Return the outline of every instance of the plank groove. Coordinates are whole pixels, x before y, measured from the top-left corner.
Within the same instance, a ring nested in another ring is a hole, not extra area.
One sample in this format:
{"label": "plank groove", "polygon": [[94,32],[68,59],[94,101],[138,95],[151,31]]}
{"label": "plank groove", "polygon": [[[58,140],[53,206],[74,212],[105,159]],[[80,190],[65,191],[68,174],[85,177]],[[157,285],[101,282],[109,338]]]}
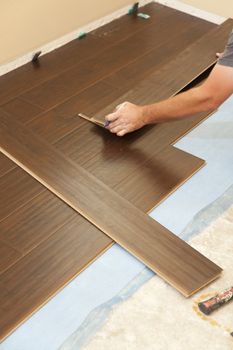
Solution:
{"label": "plank groove", "polygon": [[[15,129],[11,127],[12,121],[7,115],[1,114],[0,122],[1,150],[55,194],[127,250],[133,254],[159,275],[185,295],[189,296],[219,276],[221,272],[221,268],[214,264],[183,241],[132,205],[82,168],[68,159],[47,143],[38,137],[25,127],[15,122]],[[32,156],[36,153],[36,159]]]}

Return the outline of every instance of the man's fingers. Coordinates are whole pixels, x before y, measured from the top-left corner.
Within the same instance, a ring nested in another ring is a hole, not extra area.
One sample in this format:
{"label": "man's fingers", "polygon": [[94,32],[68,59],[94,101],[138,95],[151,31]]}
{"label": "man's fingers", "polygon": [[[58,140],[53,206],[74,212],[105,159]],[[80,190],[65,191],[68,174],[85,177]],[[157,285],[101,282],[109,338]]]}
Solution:
{"label": "man's fingers", "polygon": [[118,117],[119,117],[117,113],[112,113],[108,115],[105,117],[105,119],[106,121],[111,122],[112,122],[118,119]]}
{"label": "man's fingers", "polygon": [[117,105],[115,109],[118,110],[124,107],[127,103],[128,102],[124,102],[122,103],[118,105]]}
{"label": "man's fingers", "polygon": [[121,125],[120,120],[116,120],[116,121],[110,123],[109,126],[110,131],[111,129],[117,127]]}
{"label": "man's fingers", "polygon": [[112,128],[111,127],[110,132],[113,133],[117,133],[121,131],[122,129],[122,127],[120,126],[116,126],[118,127]]}
{"label": "man's fingers", "polygon": [[217,52],[219,53],[216,53],[216,57],[221,58],[223,56],[223,52],[221,53]]}
{"label": "man's fingers", "polygon": [[124,136],[127,132],[128,131],[124,129],[122,130],[118,132],[117,131],[117,136],[121,136],[120,137]]}

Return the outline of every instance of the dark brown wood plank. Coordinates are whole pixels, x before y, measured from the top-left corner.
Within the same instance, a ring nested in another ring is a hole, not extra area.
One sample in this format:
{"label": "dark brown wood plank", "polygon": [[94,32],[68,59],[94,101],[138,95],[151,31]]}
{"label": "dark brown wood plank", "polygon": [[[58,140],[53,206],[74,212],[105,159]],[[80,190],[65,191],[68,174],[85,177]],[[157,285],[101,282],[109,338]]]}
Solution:
{"label": "dark brown wood plank", "polygon": [[17,167],[11,171],[0,178],[0,199],[1,197],[0,206],[0,221],[7,217],[26,202],[31,200],[31,199],[39,194],[44,191],[44,187],[29,175],[21,169]]}
{"label": "dark brown wood plank", "polygon": [[[131,90],[124,94],[111,105],[107,106],[104,110],[98,112],[98,115],[94,115],[95,119],[101,122],[107,114],[113,111],[117,105],[125,101],[129,101],[138,104],[149,104],[163,99],[168,98],[177,93],[199,75],[216,62],[216,52],[222,51],[233,25],[233,19],[229,19],[220,26],[212,30],[184,50],[175,58],[159,70],[157,70]],[[190,66],[189,62],[196,62]],[[84,109],[82,113],[86,114]]]}
{"label": "dark brown wood plank", "polygon": [[[35,212],[30,209],[30,204],[35,208],[34,205],[38,204],[36,196],[31,199],[29,205],[27,203],[30,199],[26,197],[23,201],[19,201],[20,205],[12,213],[8,218],[1,222],[8,221],[10,235],[12,238],[11,242],[17,242],[21,246],[22,250],[27,251],[33,247],[38,260],[33,260],[32,251],[30,258],[26,262],[22,262],[21,268],[17,269],[13,265],[12,275],[8,274],[4,286],[0,281],[1,311],[4,310],[1,314],[4,319],[3,330],[4,330],[3,337],[12,332],[12,326],[16,327],[27,317],[44,303],[54,293],[72,278],[73,273],[78,274],[83,263],[89,264],[95,255],[97,255],[112,244],[112,240],[108,238],[95,227],[92,233],[92,244],[95,245],[94,240],[97,236],[101,234],[102,243],[93,255],[93,250],[88,250],[85,255],[86,261],[80,260],[78,265],[75,259],[80,248],[76,248],[76,254],[73,259],[71,254],[71,261],[75,260],[74,266],[67,266],[65,279],[59,277],[63,272],[64,264],[67,260],[62,255],[72,249],[75,243],[64,245],[65,252],[61,250],[61,266],[57,259],[56,254],[49,255],[46,250],[54,247],[52,242],[50,248],[45,244],[46,240],[46,235],[38,232],[39,227],[44,227],[47,231],[49,241],[54,239],[55,233],[51,237],[51,232],[55,230],[60,226],[49,222],[48,227],[51,223],[51,231],[44,225],[37,222],[35,234],[39,234],[38,240],[29,233],[25,231],[21,231],[30,242],[21,242],[18,236],[14,238],[13,230],[17,228],[21,229],[20,224],[25,225],[24,228],[29,227],[26,221],[26,208],[29,209],[27,220],[31,221],[31,228],[33,224],[32,216]],[[125,16],[119,20],[118,24],[109,25],[109,31],[106,36],[107,26],[98,30],[90,35],[83,41],[75,41],[56,51],[40,58],[41,66],[33,69],[30,64],[4,77],[0,82],[3,82],[3,88],[0,92],[0,103],[4,103],[23,92],[54,77],[76,65],[80,65],[80,62],[97,54],[111,45],[115,45],[117,41],[124,41],[129,36],[145,27],[149,29],[151,25],[158,25],[159,21],[153,15],[150,21],[133,21],[129,16]],[[106,80],[104,81],[104,93],[98,93],[97,89],[93,89],[92,94],[88,95],[87,91],[71,98],[67,102],[60,105],[51,112],[45,113],[41,116],[42,123],[35,124],[38,132],[51,142],[55,142],[75,129],[77,129],[84,124],[74,118],[75,113],[83,106],[92,114],[96,113],[107,105],[111,104],[119,95],[114,96],[113,89],[105,84]],[[156,126],[156,135],[162,132],[168,142],[172,142],[186,132],[191,124],[185,123],[176,124],[176,132],[172,132],[168,129],[160,129],[160,126]],[[149,148],[143,142],[145,134],[150,136],[147,141],[153,140],[153,135],[151,128],[130,136],[125,141],[125,148],[128,142],[133,149],[135,145],[145,147],[145,152],[149,154]],[[28,122],[31,118],[30,113],[24,116],[24,110],[20,108],[20,104],[25,102],[17,98],[6,105],[7,110],[12,115],[16,113],[22,122]],[[152,71],[153,63],[153,55],[149,56],[137,66],[140,71],[135,78],[135,82],[139,81]],[[100,135],[98,129],[94,129],[91,135],[94,138],[99,138],[98,145],[98,151],[105,150],[106,143],[105,137],[107,133]],[[19,305],[19,301],[28,293],[27,285],[30,289],[30,283],[34,283],[33,297],[25,301],[27,305]],[[72,230],[77,234],[76,243],[80,239],[79,230],[79,222],[77,221]],[[93,226],[85,220],[86,224],[82,224],[83,232],[87,232]],[[130,64],[130,70],[128,70],[129,77],[132,77],[136,69],[136,65]],[[69,223],[66,223],[59,232],[63,230],[64,233],[63,240],[66,238],[66,234]],[[50,281],[50,274],[54,283],[47,288],[46,283],[49,278]],[[18,225],[10,224],[10,218],[18,220]],[[43,243],[43,249],[39,252],[40,246],[39,237]],[[84,144],[85,148],[90,140],[88,133],[85,134],[89,137]],[[48,269],[49,262],[54,261],[57,262]],[[94,152],[91,142],[87,149]],[[75,147],[72,151],[72,157],[78,159],[75,155]],[[51,219],[56,212],[61,212],[56,210],[50,213]],[[193,25],[193,30],[198,31],[198,25]],[[208,23],[208,28],[205,23],[206,30],[214,26]],[[11,288],[13,279],[17,288]],[[61,208],[58,204],[54,202],[54,208]],[[16,304],[16,313],[12,308],[12,304]],[[19,297],[18,300],[14,293],[17,289]],[[33,274],[36,275],[37,280],[32,281]],[[112,137],[107,145],[110,146],[113,141]],[[156,15],[161,16],[161,13],[156,9]],[[20,223],[20,214],[25,219]],[[19,109],[17,112],[17,104],[20,100]],[[84,148],[82,156],[85,162]],[[41,288],[36,289],[36,282]],[[54,127],[54,135],[50,130]],[[197,123],[197,117],[192,124]],[[86,242],[81,240],[84,245],[84,250]],[[23,186],[19,180],[19,187]],[[193,159],[194,163],[198,165],[195,159]],[[47,265],[44,265],[44,260],[46,260]],[[19,189],[17,195],[21,195]],[[57,277],[57,285],[54,284]],[[100,42],[98,36],[102,37]],[[79,151],[78,144],[76,151]],[[71,77],[71,79],[76,79],[76,77]],[[90,95],[94,97],[90,100]],[[111,94],[111,99],[107,96]],[[48,119],[48,129],[46,125]],[[107,246],[106,241],[102,241],[108,239]],[[23,283],[19,283],[22,278]],[[42,270],[44,267],[47,272]],[[121,95],[123,91],[119,90]],[[2,320],[0,316],[0,325]],[[36,272],[39,271],[38,277]],[[148,71],[146,69],[148,63]],[[109,79],[109,83],[113,83]],[[18,276],[19,280],[15,280]],[[54,271],[52,266],[55,266]]]}
{"label": "dark brown wood plank", "polygon": [[25,124],[32,120],[44,111],[41,108],[31,104],[30,102],[26,102],[17,98],[15,99],[14,99],[2,106],[3,109],[10,114],[14,115],[16,119],[24,124]]}
{"label": "dark brown wood plank", "polygon": [[[205,30],[209,30],[209,23],[205,22],[201,24],[195,22],[194,25],[190,24],[187,29],[183,22],[183,32],[179,31],[179,40],[174,40],[167,45],[164,40],[158,54],[158,48],[153,50],[148,54],[136,60],[136,61],[119,72],[119,76],[114,74],[107,78],[93,85],[82,92],[72,97],[65,102],[52,109],[52,110],[41,115],[30,123],[33,130],[37,129],[40,134],[45,136],[51,142],[55,142],[59,138],[64,137],[68,128],[69,132],[73,130],[81,124],[75,117],[78,110],[85,110],[86,115],[92,115],[97,113],[97,112],[113,102],[131,87],[138,83],[142,78],[147,76],[153,71],[160,68],[175,56],[189,44],[195,41]],[[117,85],[117,89],[107,83],[114,83],[114,80]],[[188,36],[187,31],[193,34]],[[156,37],[152,40],[156,41]],[[123,76],[127,77],[123,80]]]}
{"label": "dark brown wood plank", "polygon": [[84,125],[83,120],[77,116],[77,110],[85,108],[91,113],[100,109],[112,102],[121,95],[121,91],[115,88],[112,88],[103,82],[99,82],[76,96],[70,99],[65,103],[56,108],[44,113],[28,124],[31,129],[42,136],[51,143],[57,142],[61,138],[70,133],[74,130]]}
{"label": "dark brown wood plank", "polygon": [[[83,126],[71,133],[66,137],[55,143],[56,148],[66,155],[78,164],[83,166],[86,170],[94,175],[110,187],[114,189],[124,180],[122,184],[122,190],[124,193],[124,186],[128,188],[126,179],[130,180],[130,178],[135,176],[136,172],[143,172],[143,168],[145,164],[151,164],[151,172],[153,172],[153,164],[150,160],[157,157],[163,150],[166,147],[190,130],[208,115],[206,112],[191,118],[183,123],[180,121],[178,122],[162,124],[142,129],[134,133],[126,135],[124,138],[120,138],[110,133],[106,130],[87,122]],[[154,202],[151,208],[148,207],[151,205],[150,194],[150,190],[144,194],[148,197],[148,203],[143,200],[141,205],[150,209],[157,204],[157,197],[154,198]],[[190,169],[190,176],[197,164],[195,160],[191,157],[194,162]],[[138,186],[134,186],[135,197],[138,191],[144,191]],[[171,159],[167,159],[167,167],[171,167]],[[177,163],[175,169],[179,171]]]}
{"label": "dark brown wood plank", "polygon": [[[192,28],[202,21],[196,18],[188,16],[182,12],[178,12],[175,16],[170,15],[165,20],[159,17],[155,26],[151,26],[149,31],[147,27],[106,50],[98,54],[94,57],[67,71],[55,78],[21,95],[21,98],[45,109],[49,109],[61,103],[89,86],[129,64],[153,49],[157,46],[157,55],[156,59],[162,59],[163,55],[158,57],[161,46],[165,46],[172,45],[173,41],[178,41],[181,34],[190,30],[190,37],[192,37]],[[176,31],[170,31],[174,27],[176,27]]]}
{"label": "dark brown wood plank", "polygon": [[[18,98],[16,98],[9,102],[3,106],[4,110],[10,114],[11,114],[18,120],[24,124],[32,120],[37,116],[43,111],[42,109],[27,102],[23,101]],[[0,176],[4,175],[5,174],[16,167],[14,163],[10,161],[6,156],[0,155]]]}
{"label": "dark brown wood plank", "polygon": [[[174,40],[169,41],[164,41],[163,45],[158,48],[152,50],[142,57],[140,57],[135,61],[126,66],[114,73],[105,78],[105,82],[109,84],[113,87],[123,89],[127,92],[156,71],[158,71],[165,68],[163,67],[172,60],[188,47],[194,43],[204,35],[210,31],[209,24],[206,22],[202,23],[194,23],[190,29],[184,27],[184,31],[179,31],[179,37]],[[156,37],[151,39],[152,40],[156,40]],[[188,61],[187,65],[190,63]]]}
{"label": "dark brown wood plank", "polygon": [[79,65],[84,61],[91,57],[92,57],[114,45],[118,42],[135,33],[152,25],[157,22],[159,18],[163,17],[164,19],[171,11],[174,15],[176,11],[153,3],[141,8],[152,15],[150,21],[146,21],[126,15],[117,20],[118,22],[117,26],[124,28],[124,33],[120,29],[118,38],[114,37],[110,40],[103,39],[98,33],[98,30],[89,33],[84,40],[74,40],[60,48],[39,58],[39,65],[33,65],[29,63],[23,66],[19,69],[13,71],[1,77],[0,84],[0,105],[1,105],[7,102],[26,91],[47,81],[54,77],[59,75],[75,66]]}
{"label": "dark brown wood plank", "polygon": [[67,205],[50,192],[51,191],[46,190],[29,202],[28,202],[7,218],[0,222],[0,239],[12,247],[16,249],[25,255],[27,253],[45,240],[61,227],[66,226],[68,222],[78,214]]}
{"label": "dark brown wood plank", "polygon": [[2,340],[7,336],[26,319],[76,276],[102,252],[112,244],[110,239],[79,215],[76,215],[66,226],[59,229],[56,233],[51,236],[34,250],[21,259],[18,263],[1,275],[0,284],[0,297],[1,301],[0,310],[0,339]]}
{"label": "dark brown wood plank", "polygon": [[[167,198],[167,194],[169,195],[190,178],[195,173],[205,165],[205,161],[171,146],[168,146],[160,152],[153,154],[151,158],[144,162],[142,166],[138,167],[134,173],[129,175],[113,188],[115,191],[145,213],[149,212]],[[135,153],[140,153],[139,148]],[[143,153],[141,155],[143,158]]]}
{"label": "dark brown wood plank", "polygon": [[84,40],[75,40],[52,52],[41,57],[40,56],[39,65],[33,65],[31,62],[25,65],[16,70],[12,71],[0,78],[0,103],[1,105],[13,99],[24,92],[56,76],[70,68],[70,66],[74,66],[82,62],[86,57],[90,57],[96,55],[96,53],[102,50],[106,47],[109,47],[108,43],[100,38],[90,35]]}
{"label": "dark brown wood plank", "polygon": [[2,154],[0,154],[0,177],[7,173],[14,168],[15,168],[15,163],[14,163],[7,157]]}
{"label": "dark brown wood plank", "polygon": [[162,17],[165,21],[168,16],[173,15],[174,17],[177,13],[177,11],[173,9],[163,5],[153,2],[152,2],[144,6],[140,7],[140,11],[145,12],[150,15],[150,20],[148,21],[143,20],[134,16],[125,15],[121,17],[116,19],[111,22],[96,29],[92,31],[92,34],[98,37],[111,42],[117,42],[121,41],[131,34],[137,32],[143,28],[148,28],[152,25],[157,25],[157,21]]}
{"label": "dark brown wood plank", "polygon": [[[60,198],[127,250],[133,254],[155,272],[176,288],[187,297],[191,295],[218,277],[222,269],[206,258],[186,243],[124,199],[99,180],[64,156],[53,147],[38,137],[20,123],[16,123],[12,129],[12,121],[8,116],[1,113],[0,121],[1,151],[6,154],[26,171],[32,175]],[[32,156],[36,150],[36,159]]]}
{"label": "dark brown wood plank", "polygon": [[0,240],[0,274],[1,274],[6,270],[9,268],[17,261],[21,258],[22,254],[19,254],[21,253],[4,242]]}

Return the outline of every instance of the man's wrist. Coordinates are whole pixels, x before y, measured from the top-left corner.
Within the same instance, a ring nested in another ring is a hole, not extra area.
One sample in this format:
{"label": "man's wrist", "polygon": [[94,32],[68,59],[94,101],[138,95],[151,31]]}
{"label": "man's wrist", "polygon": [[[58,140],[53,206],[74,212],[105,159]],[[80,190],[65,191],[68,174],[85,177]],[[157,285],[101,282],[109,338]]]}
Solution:
{"label": "man's wrist", "polygon": [[155,119],[154,112],[152,115],[151,106],[149,105],[145,105],[143,106],[142,107],[142,117],[144,125],[146,125],[154,123]]}

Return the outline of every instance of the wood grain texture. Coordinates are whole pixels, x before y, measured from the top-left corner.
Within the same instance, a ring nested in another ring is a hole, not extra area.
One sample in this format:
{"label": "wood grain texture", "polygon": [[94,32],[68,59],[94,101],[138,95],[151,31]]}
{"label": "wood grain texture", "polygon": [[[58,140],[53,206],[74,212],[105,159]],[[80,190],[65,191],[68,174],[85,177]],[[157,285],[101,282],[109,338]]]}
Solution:
{"label": "wood grain texture", "polygon": [[28,254],[10,269],[1,275],[0,282],[0,330],[1,340],[8,335],[26,319],[76,276],[89,264],[112,244],[110,239],[92,225],[86,225],[87,221],[79,215],[76,215],[67,225],[62,227],[34,250]]}
{"label": "wood grain texture", "polygon": [[[149,32],[147,27],[125,39],[115,44],[106,50],[83,62],[53,79],[21,95],[21,98],[31,102],[45,109],[51,108],[59,104],[91,85],[125,66],[143,56],[148,52],[157,47],[159,53],[161,44],[164,47],[170,45],[175,39],[178,43],[180,35],[187,30],[186,26],[191,29],[194,22],[202,23],[200,19],[178,12],[176,16],[170,15],[164,21],[163,17],[158,17],[155,26],[151,25]],[[176,31],[171,32],[170,27],[175,25]]]}
{"label": "wood grain texture", "polygon": [[132,35],[133,33],[138,32],[142,29],[149,28],[152,24],[152,26],[156,25],[158,21],[162,18],[165,20],[171,15],[175,16],[177,12],[174,9],[152,2],[142,7],[140,7],[140,11],[144,11],[150,15],[150,21],[145,21],[135,17],[136,16],[130,16],[127,14],[119,18],[92,31],[92,34],[97,37],[111,42],[118,42],[124,40],[128,36]]}
{"label": "wood grain texture", "polygon": [[[208,114],[202,114],[181,122],[159,125],[153,128],[146,128],[121,140],[95,126],[90,125],[76,117],[78,111],[84,110],[90,115],[96,115],[108,105],[114,106],[115,101],[150,75],[165,67],[164,74],[169,74],[168,63],[189,45],[216,26],[212,24],[157,4],[151,4],[145,7],[144,11],[152,15],[150,21],[139,20],[127,15],[91,33],[82,41],[76,40],[53,52],[40,58],[40,66],[27,65],[0,78],[0,103],[5,111],[53,144],[78,164],[82,164],[86,169],[115,187],[129,191],[128,196],[141,208],[148,208],[156,203],[149,194],[147,203],[146,191],[153,191],[159,201],[163,191],[165,196],[200,167],[204,161],[167,147],[205,118]],[[12,266],[9,261],[4,265],[10,267],[0,276],[0,339],[4,338],[16,327],[34,312],[100,254],[113,244],[113,240],[108,237],[47,190],[38,191],[27,179],[27,175],[16,166],[15,172],[17,176],[10,172],[13,163],[6,157],[0,154],[0,174],[5,179],[1,182],[6,188],[0,206],[0,212],[5,210],[3,203],[7,197],[6,203],[10,213],[6,211],[0,223],[0,240],[12,253]],[[140,189],[140,195],[131,191],[136,182],[144,187],[144,181],[138,177],[139,173],[152,183],[153,190],[147,183],[145,193]],[[175,163],[172,154],[184,164],[177,168],[173,177],[167,175]],[[166,179],[166,183],[161,183],[159,174],[152,178],[151,173],[155,167],[160,169]],[[120,167],[119,179],[113,177],[118,163]],[[141,39],[129,45],[131,52],[125,46],[133,38]],[[43,87],[50,84],[54,88],[43,92]],[[25,255],[16,260],[15,251]],[[158,147],[158,153],[151,153],[152,147]],[[38,149],[32,155],[36,162]],[[177,30],[173,32],[169,27],[175,25]],[[166,158],[167,162],[159,156],[159,151]],[[123,54],[125,59],[117,59],[119,54]],[[167,39],[167,32],[171,34],[169,43]],[[102,61],[98,61],[103,55],[107,57]],[[192,60],[195,64],[195,54],[194,50]],[[164,90],[171,86],[164,84]],[[136,55],[132,59],[132,49]],[[153,80],[148,89],[154,86]],[[144,45],[139,48],[140,40]],[[60,77],[66,77],[64,83]],[[53,108],[43,112],[44,108]],[[32,99],[28,98],[32,91]],[[27,96],[24,100],[20,95]],[[144,201],[147,206],[141,206]],[[5,177],[8,172],[10,178]],[[161,26],[161,31],[156,30]],[[112,177],[114,181],[108,181]],[[125,151],[126,157],[122,156]]]}
{"label": "wood grain texture", "polygon": [[23,205],[25,201],[30,201],[34,197],[41,193],[45,188],[29,175],[23,171],[19,168],[15,168],[4,176],[0,177],[0,199],[1,197],[0,206],[0,222],[21,206]]}
{"label": "wood grain texture", "polygon": [[41,57],[40,57],[38,66],[31,63],[25,65],[16,70],[12,71],[1,77],[0,84],[0,104],[3,105],[24,92],[33,88],[69,69],[70,67],[80,63],[88,57],[97,53],[106,47],[110,47],[108,43],[100,38],[96,38],[90,34],[85,40],[75,40],[52,52]]}
{"label": "wood grain texture", "polygon": [[[176,122],[173,124],[169,123],[152,127],[145,128],[121,138],[114,135],[103,129],[88,123],[74,131],[64,138],[55,143],[56,148],[87,170],[110,187],[115,190],[121,186],[121,194],[125,192],[126,197],[131,177],[137,177],[137,173],[144,174],[147,179],[153,181],[148,183],[146,187],[148,191],[142,186],[134,186],[132,189],[136,196],[145,190],[145,195],[141,198],[141,202],[136,204],[141,208],[146,207],[147,211],[153,208],[157,203],[158,196],[155,196],[153,204],[150,199],[151,197],[150,185],[155,184],[152,178],[148,178],[149,171],[148,167],[151,166],[151,173],[156,172],[156,166],[152,160],[154,156],[155,163],[163,149],[169,145],[182,135],[195,126],[201,120],[209,114],[206,113],[189,119],[188,123]],[[167,168],[171,173],[174,165],[174,172],[181,174],[183,172],[182,178],[187,178],[196,170],[200,168],[199,163],[196,159],[190,156],[190,162],[187,163],[187,168],[179,167],[179,158],[177,151],[176,156],[173,163],[172,157],[166,159]],[[157,190],[159,194],[162,189],[158,186]],[[157,162],[158,167],[162,163]],[[143,179],[139,183],[143,185]],[[147,195],[148,201],[144,199]],[[164,198],[166,196],[164,191]],[[169,188],[172,182],[170,182]]]}
{"label": "wood grain texture", "polygon": [[15,249],[19,251],[24,255],[40,244],[55,232],[61,227],[66,225],[68,221],[69,221],[76,216],[76,212],[55,196],[50,191],[44,190],[43,192],[32,200],[21,207],[12,215],[0,222],[0,239]]}
{"label": "wood grain texture", "polygon": [[[114,26],[115,27],[114,32],[119,31],[119,37],[109,36],[110,40],[106,40],[98,34],[102,30],[98,29],[92,32],[83,40],[74,40],[63,46],[41,57],[40,56],[39,65],[33,65],[29,63],[23,66],[19,69],[13,71],[1,77],[0,82],[0,105],[5,103],[20,95],[24,91],[26,91],[47,81],[76,65],[78,65],[82,62],[115,44],[116,42],[125,38],[144,28],[155,24],[160,16],[166,16],[165,12],[171,11],[175,14],[174,10],[168,8],[154,3],[152,3],[142,7],[142,11],[151,12],[151,20],[149,21],[138,20],[132,17],[126,15],[118,19]],[[121,28],[126,28],[122,32]]]}
{"label": "wood grain texture", "polygon": [[[200,254],[186,243],[139,210],[85,170],[68,159],[54,148],[34,134],[21,124],[15,122],[15,129],[12,128],[12,120],[7,115],[1,114],[0,121],[1,150],[19,165],[69,205],[127,250],[133,254],[187,297],[191,295],[204,286],[212,281],[220,275],[222,269]],[[36,158],[32,157],[36,152]]]}
{"label": "wood grain texture", "polygon": [[[115,191],[145,213],[149,212],[167,198],[166,192],[169,195],[185,182],[196,172],[205,165],[205,161],[173,147],[169,146],[158,153],[155,153],[141,166],[137,168],[133,175],[131,174],[114,187]],[[134,191],[136,187],[138,191]]]}
{"label": "wood grain texture", "polygon": [[0,154],[0,177],[4,175],[14,168],[15,168],[15,163],[14,163],[7,157],[2,154]]}
{"label": "wood grain texture", "polygon": [[[233,25],[233,19],[229,19],[221,25],[213,29],[201,38],[188,47],[170,62],[159,70],[155,70],[149,77],[145,79],[134,88],[124,94],[111,105],[109,105],[93,117],[100,122],[104,120],[105,116],[113,111],[117,105],[126,101],[138,104],[150,104],[170,97],[174,95],[184,88],[189,83],[208,68],[216,62],[216,52],[221,52],[223,49]],[[195,53],[195,64],[191,65],[187,64],[187,62],[192,62],[194,53]],[[86,114],[85,110],[79,112]],[[160,89],[162,85],[164,89]]]}
{"label": "wood grain texture", "polygon": [[29,102],[26,102],[18,98],[16,98],[2,106],[3,109],[10,114],[14,115],[16,119],[24,124],[26,124],[37,116],[43,112],[44,111],[40,108],[34,105]]}
{"label": "wood grain texture", "polygon": [[21,253],[4,242],[0,240],[0,274],[1,274],[15,263],[21,258],[22,254],[19,254]]}
{"label": "wood grain texture", "polygon": [[93,113],[112,102],[117,98],[121,96],[121,92],[116,88],[112,88],[103,82],[99,82],[69,100],[65,103],[58,106],[49,111],[44,113],[30,122],[29,125],[30,129],[39,134],[51,143],[54,143],[68,135],[73,131],[79,128],[85,124],[83,120],[77,116],[77,110],[80,108],[87,108],[89,112]]}

